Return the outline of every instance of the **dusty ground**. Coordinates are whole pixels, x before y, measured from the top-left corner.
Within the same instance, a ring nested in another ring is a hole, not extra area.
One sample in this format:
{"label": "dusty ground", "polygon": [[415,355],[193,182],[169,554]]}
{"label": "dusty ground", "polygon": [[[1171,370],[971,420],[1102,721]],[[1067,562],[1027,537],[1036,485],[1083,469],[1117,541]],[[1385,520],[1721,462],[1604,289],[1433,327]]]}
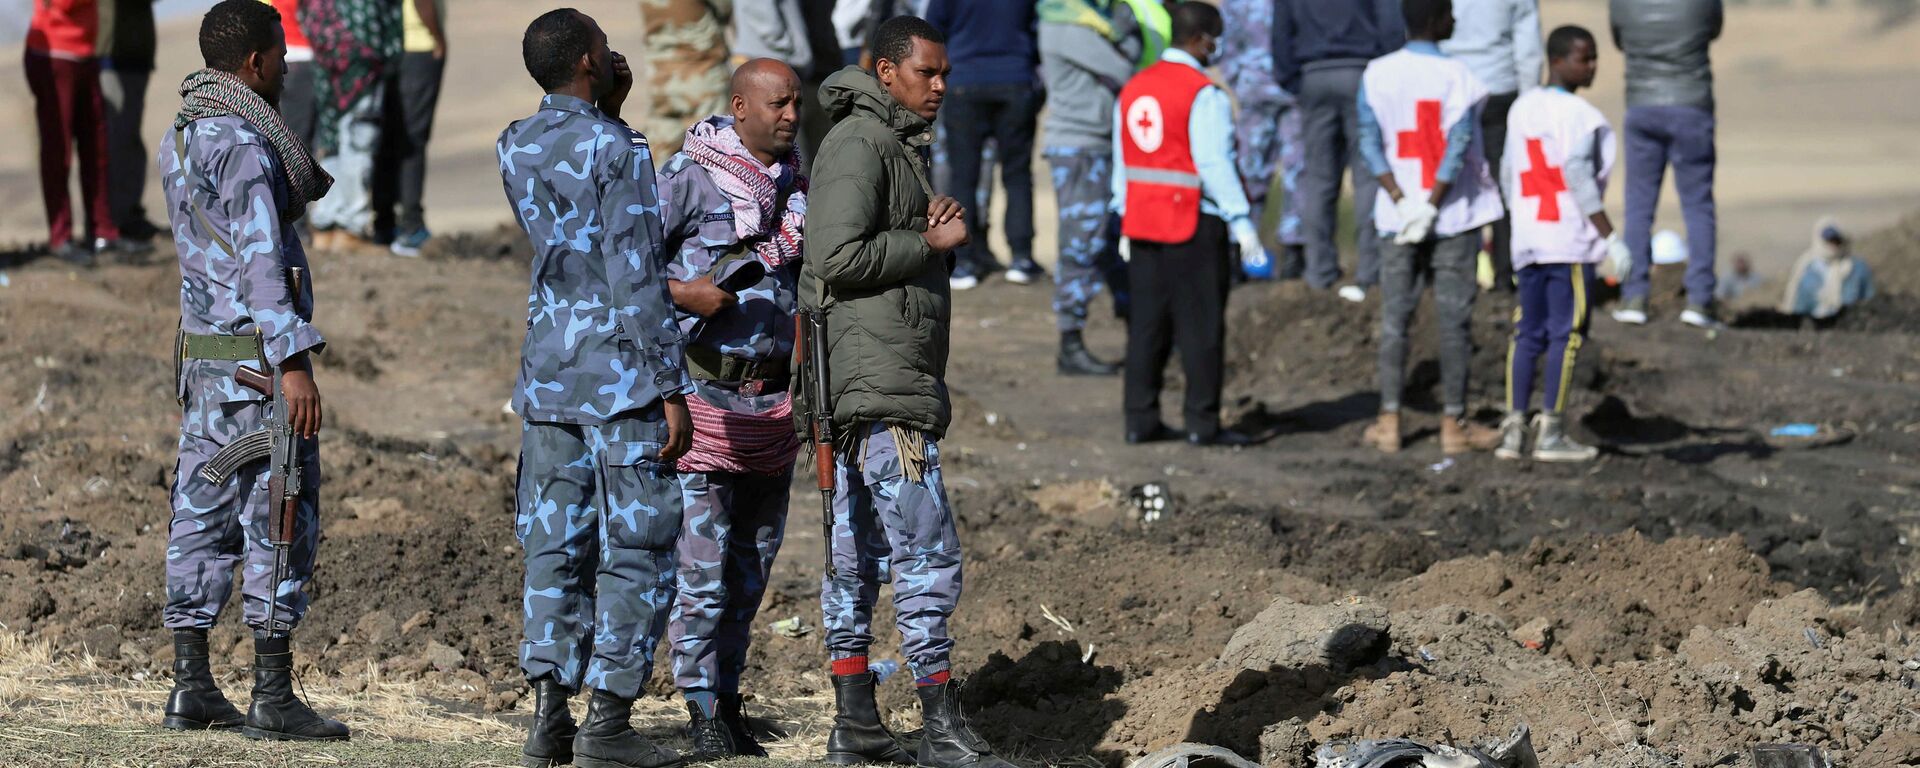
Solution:
{"label": "dusty ground", "polygon": [[[1285,284],[1241,287],[1231,309],[1229,413],[1278,437],[1240,452],[1119,445],[1118,382],[1055,378],[1046,291],[994,282],[957,298],[947,472],[969,554],[958,663],[979,728],[1024,764],[1114,764],[1177,740],[1207,740],[1288,767],[1320,741],[1353,736],[1483,737],[1531,721],[1547,765],[1738,765],[1747,743],[1786,740],[1822,744],[1852,766],[1920,765],[1920,555],[1920,213],[1859,241],[1881,278],[1882,297],[1818,331],[1755,312],[1715,335],[1664,322],[1634,330],[1600,319],[1577,376],[1577,434],[1607,448],[1592,466],[1538,467],[1438,456],[1433,363],[1416,367],[1409,451],[1385,458],[1356,446],[1373,408],[1374,311]],[[317,259],[321,326],[333,342],[319,376],[329,402],[324,559],[302,642],[307,690],[361,734],[348,748],[290,749],[155,731],[170,652],[157,622],[176,415],[166,385],[177,273],[170,263],[75,272],[23,252],[0,256],[0,760],[32,765],[496,765],[514,761],[522,690],[514,664],[519,574],[509,512],[517,425],[499,412],[511,383],[525,288],[524,243],[489,230],[502,216],[488,147],[498,127],[534,98],[513,60],[482,55],[517,35],[518,3],[464,0],[429,200],[435,226],[481,233],[446,237],[420,262],[365,256]],[[1723,242],[1778,267],[1803,248],[1807,221],[1836,210],[1864,232],[1914,209],[1913,100],[1887,99],[1920,72],[1915,24],[1884,29],[1849,3],[1842,9],[1736,7],[1716,56],[1721,112]],[[828,698],[818,634],[787,640],[760,629],[749,679],[783,762],[818,758]],[[792,537],[762,615],[817,623],[817,510],[804,477],[796,485]],[[40,226],[25,144],[0,146],[0,241],[28,242]],[[1496,406],[1510,304],[1488,296],[1477,311],[1474,403]],[[1172,487],[1173,514],[1143,527],[1123,500],[1129,488],[1152,479]],[[230,620],[217,636],[229,691],[242,697],[246,646]],[[1772,426],[1803,420],[1829,428],[1834,445],[1788,445],[1766,438]],[[657,679],[643,727],[669,738],[679,710]],[[1601,24],[1601,3],[1547,0],[1547,22]],[[617,39],[634,34],[629,2],[584,2]],[[897,727],[915,726],[911,690],[895,680],[881,697]],[[1617,59],[1607,59],[1595,100],[1618,120]],[[1103,317],[1089,333],[1096,350],[1117,355],[1121,331]],[[185,72],[189,52],[173,25],[161,69]],[[0,103],[23,104],[11,67],[0,55]],[[1675,275],[1661,274],[1655,310],[1676,311]],[[1417,360],[1431,358],[1431,329],[1423,327]]]}
{"label": "dusty ground", "polygon": [[[952,382],[957,406],[947,469],[968,550],[967,595],[956,624],[969,701],[984,731],[1028,762],[1117,761],[1184,738],[1219,742],[1257,756],[1271,726],[1269,761],[1285,765],[1289,749],[1347,735],[1481,736],[1529,719],[1549,763],[1618,764],[1629,752],[1713,765],[1758,740],[1818,742],[1865,766],[1920,761],[1916,645],[1920,454],[1920,311],[1899,277],[1885,297],[1825,331],[1741,327],[1710,335],[1665,322],[1635,330],[1600,321],[1579,376],[1579,434],[1608,446],[1600,462],[1582,467],[1522,466],[1479,456],[1443,463],[1434,436],[1431,363],[1414,380],[1415,438],[1404,455],[1382,458],[1355,445],[1372,408],[1372,312],[1284,285],[1243,286],[1232,303],[1230,410],[1248,426],[1279,433],[1268,445],[1240,451],[1118,446],[1118,381],[1061,379],[1048,373],[1052,344],[1043,291],[996,284],[958,297]],[[333,420],[323,455],[328,497],[320,579],[303,637],[309,684],[369,736],[354,764],[414,764],[421,739],[462,744],[445,765],[510,759],[521,685],[513,665],[519,579],[509,519],[515,425],[498,410],[511,380],[525,261],[513,236],[449,237],[421,262],[355,255],[318,260],[322,326],[334,344],[319,370]],[[52,262],[11,257],[0,302],[0,509],[0,621],[16,639],[2,658],[43,653],[42,672],[0,690],[0,716],[18,726],[0,749],[126,757],[157,713],[170,649],[158,624],[175,414],[165,393],[175,270],[169,263],[74,272]],[[1280,597],[1315,611],[1353,595],[1378,608],[1382,640],[1340,663],[1250,662],[1228,642]],[[826,683],[817,637],[776,638],[761,628],[749,684],[792,735],[779,758],[816,757]],[[816,510],[801,478],[789,543],[762,615],[815,624]],[[1478,310],[1475,403],[1495,404],[1506,303],[1490,296]],[[1919,217],[1868,240],[1883,275],[1920,271]],[[1120,499],[1147,479],[1169,483],[1176,502],[1168,519],[1143,527]],[[1773,445],[1765,431],[1787,421],[1814,421],[1851,437],[1826,447]],[[478,724],[457,729],[392,718],[369,691],[432,704],[437,717]],[[155,758],[239,755],[229,740],[162,740]],[[215,643],[237,692],[246,648],[229,622]],[[913,727],[910,690],[893,682],[882,697],[900,727]],[[1120,330],[1104,318],[1090,336],[1097,349],[1116,350]],[[678,717],[663,697],[648,725],[664,732]],[[98,725],[114,739],[58,735]]]}

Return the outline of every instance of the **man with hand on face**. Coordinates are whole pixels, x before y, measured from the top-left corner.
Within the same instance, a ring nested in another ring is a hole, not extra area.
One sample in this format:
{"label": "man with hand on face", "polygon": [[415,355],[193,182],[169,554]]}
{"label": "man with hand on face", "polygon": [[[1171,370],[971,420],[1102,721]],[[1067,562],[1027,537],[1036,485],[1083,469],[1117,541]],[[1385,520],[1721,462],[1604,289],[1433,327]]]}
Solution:
{"label": "man with hand on face", "polygon": [[[942,484],[939,443],[951,419],[945,375],[948,352],[951,252],[968,238],[959,202],[932,194],[926,154],[950,70],[942,34],[921,18],[901,15],[881,24],[870,42],[874,71],[849,67],[829,77],[820,92],[834,124],[815,163],[800,293],[803,310],[825,314],[830,391],[805,393],[830,409],[836,437],[831,571],[823,577],[822,604],[836,700],[836,717],[827,745],[827,762],[844,766],[867,762],[915,764],[929,768],[1009,768],[964,722],[951,679],[948,624],[961,590],[961,553],[954,516]],[[874,700],[875,677],[868,667],[872,614],[884,561],[892,579],[897,624],[923,709],[924,733],[917,758],[901,748],[881,722]]]}
{"label": "man with hand on face", "polygon": [[1259,253],[1263,249],[1235,166],[1231,100],[1204,72],[1224,30],[1220,10],[1202,2],[1184,2],[1172,7],[1173,44],[1156,64],[1142,71],[1122,91],[1114,113],[1112,209],[1122,215],[1122,254],[1128,257],[1132,293],[1124,393],[1127,443],[1134,444],[1173,438],[1173,432],[1161,422],[1159,402],[1165,367],[1173,347],[1178,345],[1187,382],[1184,407],[1186,440],[1195,445],[1249,445],[1252,437],[1220,426],[1225,310],[1232,272],[1229,260],[1229,234],[1242,253]]}
{"label": "man with hand on face", "polygon": [[730,115],[711,116],[686,130],[684,149],[668,161],[659,175],[668,277],[681,328],[688,334],[687,363],[697,391],[687,401],[694,425],[693,448],[678,463],[686,511],[678,544],[677,593],[668,629],[675,682],[687,701],[695,761],[766,755],[747,727],[739,691],[753,622],[783,537],[794,463],[801,444],[792,426],[789,392],[807,185],[795,146],[802,105],[801,80],[791,67],[773,58],[746,61],[731,77]]}
{"label": "man with hand on face", "polygon": [[[664,272],[658,194],[647,140],[619,119],[633,75],[594,20],[570,8],[539,16],[526,30],[522,51],[528,71],[546,92],[538,112],[507,127],[496,145],[507,198],[533,246],[532,285],[520,374],[511,406],[525,420],[517,485],[516,533],[525,550],[524,638],[520,663],[536,694],[524,764],[651,768],[677,763],[680,757],[643,737],[630,726],[631,705],[647,679],[673,594],[674,548],[684,505],[673,462],[689,448],[692,429],[685,399],[693,390]],[[581,686],[593,689],[585,721],[576,730],[566,700]]]}
{"label": "man with hand on face", "polygon": [[[253,0],[226,0],[207,11],[198,39],[206,66],[181,84],[182,106],[156,153],[181,269],[181,330],[176,385],[183,412],[166,566],[167,600],[163,623],[173,631],[175,681],[162,724],[171,729],[241,728],[246,737],[278,740],[345,740],[348,727],[315,713],[292,692],[290,635],[306,612],[318,541],[319,466],[317,437],[323,413],[308,356],[326,343],[311,321],[315,307],[307,260],[293,225],[310,203],[324,196],[332,182],[283,122],[276,106],[284,83],[286,49],[278,11]],[[200,470],[226,446],[265,427],[269,409],[284,406],[298,456],[300,492],[288,549],[285,580],[274,584],[275,553],[266,543],[279,500],[268,498],[269,461],[250,461],[219,485],[202,478]],[[245,718],[223,697],[211,673],[207,631],[217,622],[240,563],[246,563],[243,597],[256,651],[252,703]],[[281,403],[236,383],[234,376],[243,365],[265,374],[263,364],[280,372]]]}

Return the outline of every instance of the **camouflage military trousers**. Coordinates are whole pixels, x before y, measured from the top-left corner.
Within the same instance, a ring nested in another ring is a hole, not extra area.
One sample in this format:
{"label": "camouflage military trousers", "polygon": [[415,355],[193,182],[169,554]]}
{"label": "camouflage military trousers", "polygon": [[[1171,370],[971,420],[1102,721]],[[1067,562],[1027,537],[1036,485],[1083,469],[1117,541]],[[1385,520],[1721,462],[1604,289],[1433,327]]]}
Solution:
{"label": "camouflage military trousers", "polygon": [[1044,150],[1044,156],[1049,164],[1056,196],[1059,222],[1058,239],[1059,259],[1055,267],[1055,291],[1053,306],[1058,331],[1065,332],[1082,330],[1086,324],[1091,302],[1106,288],[1109,277],[1120,265],[1114,221],[1109,211],[1112,160],[1110,151],[1104,148],[1055,147]]}
{"label": "camouflage military trousers", "polygon": [[954,517],[942,482],[936,441],[924,439],[924,468],[917,479],[910,478],[893,435],[885,425],[875,424],[864,426],[857,463],[844,454],[837,458],[834,507],[833,576],[823,576],[822,604],[828,651],[834,660],[866,655],[873,639],[871,621],[882,578],[890,578],[903,653],[917,678],[948,670],[952,644],[947,627],[962,590],[961,552]]}
{"label": "camouflage military trousers", "polygon": [[727,113],[729,80],[731,72],[726,34],[732,22],[733,0],[639,0],[643,36],[639,54],[645,67],[647,111],[644,123],[638,127],[648,138],[656,158],[669,158],[682,147],[685,131],[693,124],[711,115]]}
{"label": "camouflage military trousers", "polygon": [[167,628],[206,628],[214,626],[233,588],[235,567],[245,566],[242,588],[245,621],[257,637],[266,637],[268,595],[277,595],[275,636],[284,636],[301,621],[310,601],[305,589],[312,576],[319,537],[318,494],[320,483],[318,440],[301,440],[302,489],[289,551],[287,579],[270,590],[275,553],[267,537],[273,505],[268,493],[268,461],[249,462],[222,484],[214,485],[197,476],[201,468],[225,445],[260,428],[267,404],[257,401],[215,403],[195,395],[187,410],[179,443],[166,564],[167,602],[162,615]]}
{"label": "camouflage military trousers", "polygon": [[668,630],[676,688],[684,690],[707,690],[725,693],[737,693],[751,640],[750,632],[783,539],[792,477],[792,470],[774,476],[738,473],[681,473],[680,478],[685,507],[684,519],[677,547],[676,595]]}
{"label": "camouflage military trousers", "polygon": [[1279,172],[1283,191],[1282,208],[1274,237],[1282,246],[1304,245],[1296,185],[1305,166],[1304,146],[1301,141],[1301,113],[1292,105],[1255,105],[1242,110],[1236,124],[1237,159],[1238,171],[1251,203],[1255,222],[1260,223],[1274,174]]}
{"label": "camouflage military trousers", "polygon": [[598,426],[537,422],[525,423],[518,474],[516,534],[523,546],[526,571],[521,667],[529,680],[548,675],[570,689],[588,687],[635,699],[650,673],[654,648],[664,631],[674,585],[674,544],[681,522],[682,499],[676,472],[656,459],[667,434],[663,412],[658,403]]}

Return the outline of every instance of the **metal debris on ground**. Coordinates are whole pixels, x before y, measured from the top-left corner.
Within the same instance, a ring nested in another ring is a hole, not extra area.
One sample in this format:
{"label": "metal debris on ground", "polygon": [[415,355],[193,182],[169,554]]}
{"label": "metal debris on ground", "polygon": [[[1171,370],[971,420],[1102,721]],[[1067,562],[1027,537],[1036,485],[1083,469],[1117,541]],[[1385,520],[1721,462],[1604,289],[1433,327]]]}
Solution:
{"label": "metal debris on ground", "polygon": [[1151,524],[1171,515],[1171,501],[1169,488],[1164,482],[1147,482],[1135,486],[1128,491],[1129,502],[1137,512],[1141,523]]}
{"label": "metal debris on ground", "polygon": [[772,622],[768,628],[777,635],[789,638],[801,638],[812,632],[812,627],[808,626],[799,616],[789,618]]}
{"label": "metal debris on ground", "polygon": [[1820,748],[1813,746],[1797,744],[1755,744],[1750,750],[1755,768],[1832,768],[1832,764]]}
{"label": "metal debris on ground", "polygon": [[1234,768],[1261,768],[1258,764],[1247,760],[1227,749],[1215,746],[1190,743],[1181,743],[1149,754],[1133,762],[1128,768],[1189,768],[1197,764],[1214,763]]}
{"label": "metal debris on ground", "polygon": [[1462,748],[1446,744],[1430,744],[1409,739],[1391,739],[1358,741],[1340,740],[1325,743],[1314,752],[1315,768],[1539,768],[1538,758],[1531,742],[1530,726],[1522,722],[1505,740],[1475,748]]}

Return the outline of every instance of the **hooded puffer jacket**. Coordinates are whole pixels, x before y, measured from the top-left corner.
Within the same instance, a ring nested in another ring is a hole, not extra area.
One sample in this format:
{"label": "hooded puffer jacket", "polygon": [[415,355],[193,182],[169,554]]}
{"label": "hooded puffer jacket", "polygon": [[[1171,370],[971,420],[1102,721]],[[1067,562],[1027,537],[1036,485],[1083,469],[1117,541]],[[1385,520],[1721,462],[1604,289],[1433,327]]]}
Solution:
{"label": "hooded puffer jacket", "polygon": [[835,123],[814,159],[800,295],[803,309],[826,312],[833,421],[840,434],[849,434],[851,425],[878,422],[920,430],[938,440],[950,422],[950,404],[944,379],[949,349],[950,299],[948,254],[933,252],[924,239],[931,193],[925,149],[932,140],[930,123],[896,102],[872,74],[850,67],[828,77],[819,98]]}

